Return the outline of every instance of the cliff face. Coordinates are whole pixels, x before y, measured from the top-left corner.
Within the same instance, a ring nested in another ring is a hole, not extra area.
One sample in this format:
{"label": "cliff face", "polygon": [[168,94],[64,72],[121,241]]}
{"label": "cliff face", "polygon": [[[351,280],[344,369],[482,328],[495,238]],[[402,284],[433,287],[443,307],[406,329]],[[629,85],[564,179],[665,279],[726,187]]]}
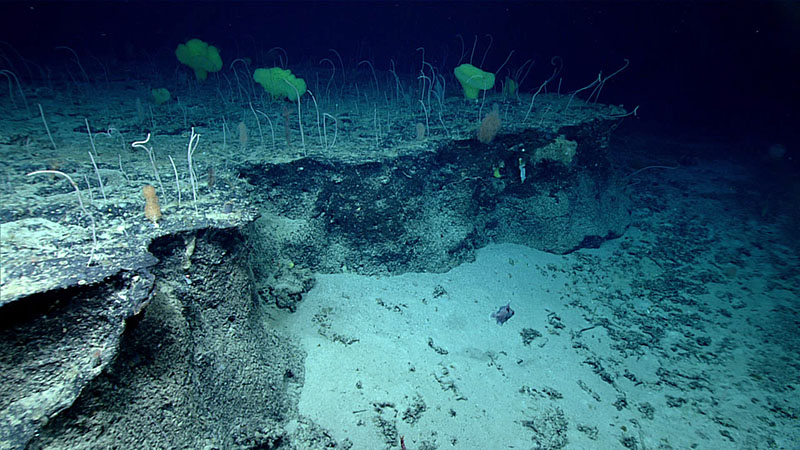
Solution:
{"label": "cliff face", "polygon": [[[207,446],[230,448],[239,446],[271,448],[287,438],[285,423],[297,418],[297,398],[303,383],[303,352],[288,338],[269,328],[268,306],[254,300],[247,255],[240,232],[236,229],[206,230],[161,238],[153,242],[150,248],[160,261],[152,267],[151,284],[154,288],[146,309],[130,321],[115,350],[119,350],[115,358],[112,351],[88,361],[97,365],[93,369],[104,372],[91,381],[88,375],[78,377],[69,385],[74,396],[83,391],[75,402],[63,392],[59,395],[63,412],[48,422],[32,422],[31,430],[40,427],[27,445],[31,448],[50,447],[74,448],[110,446],[164,448],[200,448]],[[31,436],[16,432],[6,443],[13,448],[23,448]],[[102,299],[96,289],[81,298],[73,298],[73,305]],[[78,359],[64,357],[62,364],[75,366]],[[37,386],[47,385],[47,381],[38,380]],[[50,391],[59,389],[53,380]]]}

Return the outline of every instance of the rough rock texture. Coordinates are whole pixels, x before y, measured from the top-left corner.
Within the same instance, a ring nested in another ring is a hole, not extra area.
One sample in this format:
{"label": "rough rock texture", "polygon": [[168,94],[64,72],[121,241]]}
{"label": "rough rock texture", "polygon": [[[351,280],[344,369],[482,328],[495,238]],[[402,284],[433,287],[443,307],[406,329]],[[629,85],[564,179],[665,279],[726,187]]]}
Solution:
{"label": "rough rock texture", "polygon": [[156,261],[151,257],[142,259],[135,270],[121,272],[101,282],[73,286],[33,295],[4,306],[0,315],[0,409],[0,448],[23,448],[43,424],[73,403],[90,381],[104,370],[113,360],[118,350],[126,320],[140,312],[148,302],[154,285],[154,277],[146,268]]}
{"label": "rough rock texture", "polygon": [[239,229],[201,231],[159,238],[149,248],[161,260],[153,269],[157,282],[153,298],[139,320],[130,324],[120,347],[120,354],[102,375],[92,381],[72,407],[47,424],[30,444],[30,448],[290,448],[288,432],[282,427],[290,420],[297,419],[297,396],[303,381],[303,352],[288,339],[268,328],[266,305],[254,300],[246,250]]}
{"label": "rough rock texture", "polygon": [[[432,152],[395,157],[381,161],[345,163],[303,160],[282,164],[262,164],[243,167],[242,174],[257,188],[256,197],[262,200],[263,216],[257,222],[257,235],[250,239],[284,259],[273,266],[326,272],[393,273],[409,271],[442,272],[472,258],[473,250],[493,241],[517,243],[552,252],[565,253],[584,247],[595,247],[605,240],[622,235],[629,222],[628,200],[608,161],[608,139],[613,123],[601,120],[559,129],[560,134],[529,131],[498,136],[489,146],[473,140],[453,141]],[[565,139],[577,142],[576,154],[566,162],[536,159],[533,150]]]}

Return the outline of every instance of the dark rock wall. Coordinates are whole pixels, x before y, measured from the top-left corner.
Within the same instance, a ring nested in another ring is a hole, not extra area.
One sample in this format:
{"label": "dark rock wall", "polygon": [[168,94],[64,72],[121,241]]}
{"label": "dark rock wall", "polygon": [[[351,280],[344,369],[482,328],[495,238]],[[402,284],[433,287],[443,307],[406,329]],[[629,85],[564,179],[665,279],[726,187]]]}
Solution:
{"label": "dark rock wall", "polygon": [[155,294],[142,315],[130,323],[120,346],[120,353],[112,365],[89,385],[73,406],[44,427],[29,448],[283,448],[290,442],[282,425],[297,417],[297,401],[303,381],[303,352],[288,339],[269,328],[267,306],[254,300],[247,253],[241,233],[236,229],[204,231],[160,238],[151,244],[150,249],[160,260],[154,271],[157,282]]}
{"label": "dark rock wall", "polygon": [[[580,127],[564,128],[565,137],[578,143],[577,153],[570,163],[547,161],[534,163],[530,153],[535,149],[553,142],[557,137],[529,132],[500,136],[488,146],[474,141],[454,141],[435,151],[365,163],[327,163],[314,160],[300,160],[285,164],[262,164],[243,167],[242,173],[254,187],[254,201],[264,208],[253,239],[283,258],[281,265],[324,272],[353,271],[366,274],[414,271],[442,272],[471,259],[475,249],[493,242],[519,243],[554,253],[566,253],[582,247],[595,247],[607,239],[621,236],[629,222],[628,201],[621,182],[613,172],[608,159],[609,123],[589,122]],[[519,160],[526,161],[526,178],[521,179]]]}
{"label": "dark rock wall", "polygon": [[0,415],[0,448],[22,448],[49,419],[71,405],[91,380],[112,362],[118,350],[121,336],[127,319],[139,313],[146,305],[154,285],[154,278],[144,266],[135,271],[124,271],[99,283],[80,285],[32,295],[3,306],[0,312]]}

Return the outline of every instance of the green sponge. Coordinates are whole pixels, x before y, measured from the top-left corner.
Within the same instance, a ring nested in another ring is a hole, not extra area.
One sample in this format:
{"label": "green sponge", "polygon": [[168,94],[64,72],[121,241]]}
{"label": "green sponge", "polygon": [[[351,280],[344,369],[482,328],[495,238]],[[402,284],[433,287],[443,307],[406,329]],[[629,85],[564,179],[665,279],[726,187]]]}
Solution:
{"label": "green sponge", "polygon": [[170,100],[171,99],[171,95],[168,89],[164,88],[157,88],[151,90],[151,94],[154,102],[158,105],[160,105]]}
{"label": "green sponge", "polygon": [[487,90],[493,88],[495,81],[495,74],[483,71],[470,64],[462,64],[454,69],[454,73],[456,77],[461,84],[466,98],[473,100],[477,99],[480,90]]}
{"label": "green sponge", "polygon": [[216,72],[222,69],[222,61],[217,48],[206,43],[198,39],[192,39],[184,44],[179,44],[175,52],[176,56],[181,63],[192,68],[198,80],[203,81],[207,78],[208,72]]}
{"label": "green sponge", "polygon": [[295,101],[306,92],[307,87],[305,82],[302,78],[298,78],[293,75],[289,69],[273,68],[262,68],[256,69],[253,75],[253,79],[258,83],[275,99],[286,98],[291,101]]}

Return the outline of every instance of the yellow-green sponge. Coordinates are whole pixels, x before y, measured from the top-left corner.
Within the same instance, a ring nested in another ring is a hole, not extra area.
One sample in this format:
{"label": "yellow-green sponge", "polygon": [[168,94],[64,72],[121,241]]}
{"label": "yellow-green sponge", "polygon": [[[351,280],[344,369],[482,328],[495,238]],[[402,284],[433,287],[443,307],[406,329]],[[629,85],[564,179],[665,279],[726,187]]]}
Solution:
{"label": "yellow-green sponge", "polygon": [[179,44],[175,52],[176,56],[181,63],[188,66],[193,69],[197,79],[203,82],[207,77],[208,72],[216,72],[222,69],[222,61],[219,52],[217,48],[199,39],[192,39],[184,44]]}
{"label": "yellow-green sponge", "polygon": [[171,99],[171,95],[168,89],[164,88],[156,88],[151,90],[151,94],[154,102],[158,105],[160,105],[170,100]]}
{"label": "yellow-green sponge", "polygon": [[293,75],[289,69],[273,68],[261,68],[254,70],[253,79],[258,83],[275,99],[285,98],[291,101],[295,101],[306,92],[307,87],[305,82],[302,78],[298,78]]}
{"label": "yellow-green sponge", "polygon": [[470,64],[462,64],[454,69],[454,74],[462,86],[466,98],[472,100],[477,99],[480,90],[487,90],[493,88],[495,81],[495,74],[483,71]]}

